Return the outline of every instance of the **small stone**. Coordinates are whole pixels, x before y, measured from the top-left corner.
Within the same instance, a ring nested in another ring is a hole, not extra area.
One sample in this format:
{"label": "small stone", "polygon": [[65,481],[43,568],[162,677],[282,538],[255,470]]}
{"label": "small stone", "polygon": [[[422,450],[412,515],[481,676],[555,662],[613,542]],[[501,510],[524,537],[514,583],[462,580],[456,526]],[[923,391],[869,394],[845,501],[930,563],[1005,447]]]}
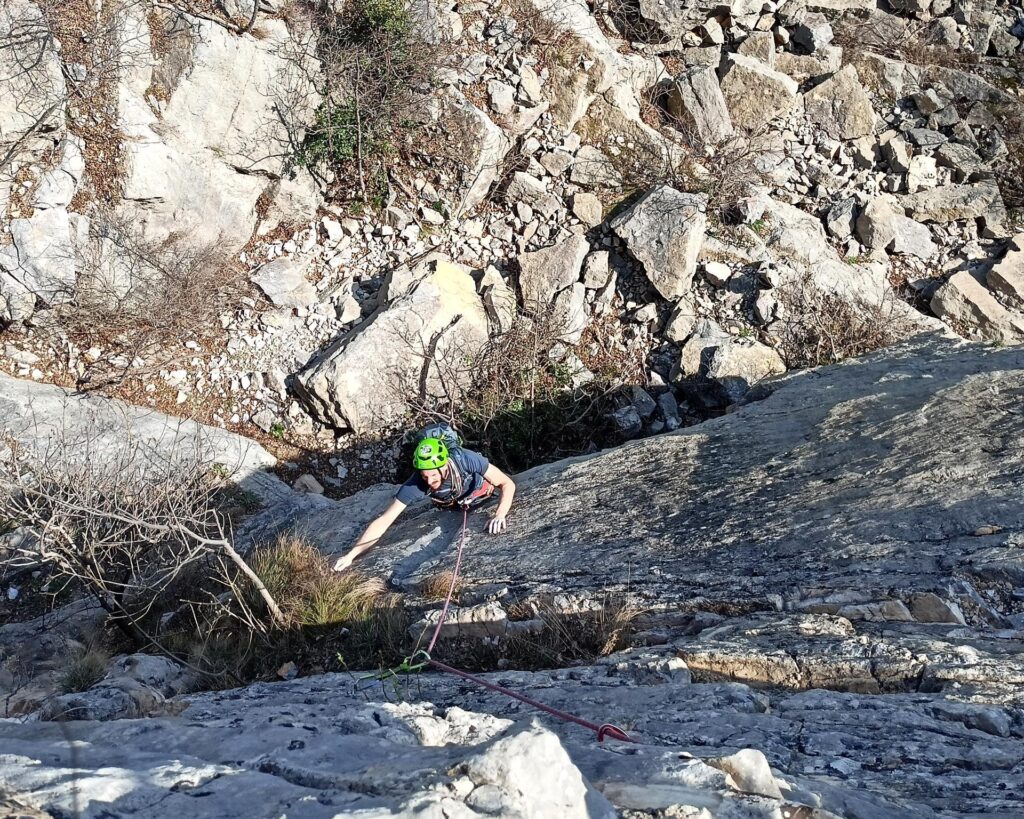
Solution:
{"label": "small stone", "polygon": [[719,262],[709,262],[704,265],[705,278],[714,286],[721,288],[726,286],[733,273],[732,269],[726,264]]}
{"label": "small stone", "polygon": [[300,476],[293,482],[292,487],[296,491],[305,493],[322,495],[325,492],[323,486],[311,475],[307,473]]}

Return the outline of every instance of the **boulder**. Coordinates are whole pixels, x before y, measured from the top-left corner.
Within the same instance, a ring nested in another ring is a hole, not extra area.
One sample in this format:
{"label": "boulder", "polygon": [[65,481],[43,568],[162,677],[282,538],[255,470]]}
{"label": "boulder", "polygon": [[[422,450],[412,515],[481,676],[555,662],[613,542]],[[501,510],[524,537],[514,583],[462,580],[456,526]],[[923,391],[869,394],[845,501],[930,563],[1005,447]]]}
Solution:
{"label": "boulder", "polygon": [[924,190],[937,187],[937,168],[935,158],[921,154],[915,154],[910,160],[907,175],[907,188],[910,193],[914,193]]}
{"label": "boulder", "polygon": [[807,118],[833,139],[850,140],[871,134],[874,130],[875,116],[871,102],[862,85],[854,66],[847,65],[837,73],[805,94],[804,103]]}
{"label": "boulder", "polygon": [[586,237],[573,235],[561,242],[536,251],[522,254],[518,257],[518,283],[524,307],[532,312],[553,303],[555,296],[578,280],[583,262],[590,249]]}
{"label": "boulder", "polygon": [[259,287],[276,307],[303,308],[312,305],[317,299],[316,287],[306,279],[306,273],[310,265],[310,259],[294,255],[281,257],[263,265],[251,275],[250,280]]}
{"label": "boulder", "polygon": [[915,220],[945,223],[959,220],[980,218],[994,212],[1001,212],[1005,210],[999,188],[995,180],[988,179],[969,184],[942,186],[903,196],[900,203]]}
{"label": "boulder", "polygon": [[684,297],[677,302],[668,318],[664,331],[665,338],[677,343],[683,343],[692,333],[697,321],[697,315],[695,306],[690,300]]}
{"label": "boulder", "polygon": [[787,75],[797,82],[801,83],[832,75],[842,67],[842,48],[838,46],[826,46],[811,54],[797,54],[790,52],[777,53],[774,62],[777,70]]}
{"label": "boulder", "polygon": [[[738,45],[736,52],[757,59],[774,69],[776,60],[776,45],[774,35],[768,31],[753,31]],[[715,61],[712,67],[716,67],[720,61]]]}
{"label": "boulder", "polygon": [[585,225],[589,227],[595,227],[603,221],[603,206],[596,195],[586,192],[581,192],[573,195],[570,201],[570,207],[574,215]]}
{"label": "boulder", "polygon": [[689,290],[696,268],[697,258],[705,235],[707,198],[704,194],[683,193],[662,184],[648,191],[630,207],[611,220],[609,225],[625,243],[630,252],[643,266],[647,278],[664,298],[674,300],[686,294]]}
{"label": "boulder", "polygon": [[456,391],[468,381],[468,372],[441,372],[442,366],[454,356],[473,356],[488,339],[488,319],[469,270],[441,258],[425,261],[412,270],[400,269],[392,273],[387,285],[387,302],[371,318],[329,347],[296,377],[296,391],[313,417],[337,428],[359,432],[378,430],[403,419],[409,402],[423,391],[429,396],[444,394],[444,390]]}
{"label": "boulder", "polygon": [[714,69],[710,67],[694,67],[676,77],[669,88],[666,103],[669,113],[678,119],[684,127],[692,128],[695,134],[702,142],[715,144],[729,137],[733,132],[732,122]]}
{"label": "boulder", "polygon": [[609,266],[609,251],[593,251],[588,255],[584,263],[582,280],[586,288],[598,290],[607,285],[611,272]]}
{"label": "boulder", "polygon": [[624,439],[628,440],[636,437],[642,430],[643,426],[643,422],[636,408],[631,405],[612,411],[610,418],[616,430]]}
{"label": "boulder", "polygon": [[553,313],[554,326],[558,329],[559,339],[570,344],[577,344],[587,326],[588,321],[586,291],[584,284],[580,282],[573,282],[569,287],[559,292],[554,298]]}
{"label": "boulder", "polygon": [[728,774],[739,791],[769,798],[782,799],[782,793],[771,771],[768,761],[762,752],[754,749],[743,749],[729,756],[706,760],[708,764]]}
{"label": "boulder", "polygon": [[973,148],[962,143],[949,141],[943,144],[936,149],[934,156],[937,166],[951,169],[954,182],[964,182],[973,174],[982,170],[985,166],[985,162]]}
{"label": "boulder", "polygon": [[460,158],[463,171],[456,189],[457,201],[452,214],[458,216],[472,209],[482,202],[496,177],[502,160],[511,146],[511,142],[504,132],[480,110],[459,93],[454,91],[441,97],[441,109],[438,119],[445,124],[444,132],[449,142],[447,149]]}
{"label": "boulder", "polygon": [[855,197],[849,197],[834,204],[827,213],[825,220],[825,225],[830,235],[840,239],[845,239],[852,234],[856,223],[857,207],[857,201]]}
{"label": "boulder", "polygon": [[1011,243],[1005,255],[987,274],[987,284],[993,290],[1001,294],[1011,306],[1019,310],[1024,310],[1024,233],[1017,235]]}
{"label": "boulder", "polygon": [[12,219],[8,227],[13,244],[0,248],[0,316],[10,320],[26,319],[34,312],[36,299],[50,306],[70,301],[75,292],[80,255],[88,240],[88,219],[77,214],[69,214],[63,207],[35,211],[31,218]]}
{"label": "boulder", "polygon": [[733,124],[749,130],[757,130],[775,118],[788,114],[796,102],[798,86],[792,78],[781,72],[774,70],[755,58],[735,53],[727,55],[721,77],[721,90]]}
{"label": "boulder", "polygon": [[930,307],[936,315],[948,322],[959,332],[966,335],[976,334],[982,338],[999,343],[1018,343],[1024,341],[1024,314],[1010,311],[1003,307],[983,285],[967,270],[955,274],[937,290],[931,301]]}
{"label": "boulder", "polygon": [[797,14],[796,18],[798,22],[792,33],[792,42],[811,53],[831,44],[834,37],[833,30],[826,17],[822,13],[804,11]]}
{"label": "boulder", "polygon": [[862,51],[856,58],[858,74],[867,88],[889,99],[896,99],[917,91],[922,87],[924,69],[909,63],[887,57],[868,51]]}
{"label": "boulder", "polygon": [[492,328],[492,333],[505,333],[513,326],[517,313],[517,300],[513,290],[498,271],[494,267],[488,266],[478,284],[478,290],[480,294]]}
{"label": "boulder", "polygon": [[682,376],[697,380],[703,401],[712,404],[730,404],[741,400],[753,385],[770,376],[786,372],[784,363],[776,351],[754,340],[735,337],[725,332],[710,319],[698,320],[694,333],[681,351],[678,370]]}
{"label": "boulder", "polygon": [[857,219],[856,225],[858,237],[864,245],[875,250],[887,250],[906,255],[913,255],[922,259],[931,259],[939,250],[932,240],[930,232],[927,227],[905,216],[892,196],[884,194],[871,200]]}

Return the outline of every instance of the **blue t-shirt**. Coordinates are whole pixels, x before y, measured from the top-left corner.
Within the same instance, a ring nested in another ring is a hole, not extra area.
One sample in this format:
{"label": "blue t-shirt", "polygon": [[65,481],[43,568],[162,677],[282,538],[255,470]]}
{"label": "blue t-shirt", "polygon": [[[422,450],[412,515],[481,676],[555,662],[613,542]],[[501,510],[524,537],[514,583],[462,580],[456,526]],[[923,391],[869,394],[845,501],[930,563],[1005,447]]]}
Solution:
{"label": "blue t-shirt", "polygon": [[462,490],[456,497],[452,498],[452,479],[451,470],[438,489],[433,493],[418,471],[411,476],[396,493],[395,499],[407,505],[429,496],[437,500],[447,502],[451,500],[457,501],[480,489],[484,481],[483,476],[489,467],[489,462],[485,457],[471,450],[453,448],[449,450],[449,464],[454,468],[458,468],[462,479]]}

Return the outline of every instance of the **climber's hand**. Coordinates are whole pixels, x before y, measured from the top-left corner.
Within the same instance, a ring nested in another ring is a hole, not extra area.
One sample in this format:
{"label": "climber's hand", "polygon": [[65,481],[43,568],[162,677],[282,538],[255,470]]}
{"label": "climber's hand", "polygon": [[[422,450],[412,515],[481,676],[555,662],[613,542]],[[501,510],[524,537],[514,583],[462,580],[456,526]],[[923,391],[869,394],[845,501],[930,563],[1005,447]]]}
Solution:
{"label": "climber's hand", "polygon": [[339,557],[332,567],[335,572],[342,572],[346,570],[351,566],[353,559],[350,554],[347,554]]}
{"label": "climber's hand", "polygon": [[502,515],[496,515],[489,520],[487,527],[488,531],[492,534],[498,534],[506,529],[506,518]]}

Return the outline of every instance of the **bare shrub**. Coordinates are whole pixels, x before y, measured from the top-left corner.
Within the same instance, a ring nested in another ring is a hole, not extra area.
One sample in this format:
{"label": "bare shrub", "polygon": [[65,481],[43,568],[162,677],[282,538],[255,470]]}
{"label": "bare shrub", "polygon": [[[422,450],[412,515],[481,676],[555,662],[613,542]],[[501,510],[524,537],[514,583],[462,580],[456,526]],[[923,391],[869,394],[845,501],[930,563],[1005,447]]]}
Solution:
{"label": "bare shrub", "polygon": [[913,332],[915,326],[907,315],[906,306],[890,293],[880,300],[852,299],[825,292],[815,286],[808,275],[779,287],[778,298],[783,311],[777,329],[781,352],[788,368],[814,367],[834,363],[888,346],[905,338]]}
{"label": "bare shrub", "polygon": [[222,561],[253,585],[276,621],[283,615],[262,583],[232,547],[229,521],[219,508],[218,495],[224,482],[198,448],[181,447],[171,456],[129,434],[120,446],[111,446],[90,429],[78,435],[58,430],[43,449],[30,449],[7,437],[0,452],[0,516],[32,530],[36,539],[33,547],[37,560],[52,571],[56,581],[80,585],[108,614],[110,623],[120,629],[137,648],[152,648],[169,654],[155,637],[160,611],[154,607],[184,577],[200,566],[212,571],[221,562],[221,574],[232,585]]}
{"label": "bare shrub", "polygon": [[216,243],[195,245],[188,236],[174,235],[159,241],[145,239],[135,227],[119,219],[98,220],[94,230],[97,235],[80,257],[78,280],[69,302],[59,307],[59,328],[80,348],[98,347],[105,352],[96,362],[84,362],[79,385],[106,386],[122,381],[129,373],[129,364],[136,359],[148,360],[151,368],[164,366],[183,353],[183,342],[190,339],[202,340],[220,331],[220,314],[236,300],[245,287],[241,266],[224,258]]}
{"label": "bare shrub", "polygon": [[388,202],[389,171],[409,148],[422,111],[421,91],[429,90],[432,74],[445,50],[444,44],[424,43],[409,9],[399,0],[357,0],[334,8],[321,3],[305,7],[315,36],[294,39],[289,51],[283,56],[301,71],[318,100],[312,122],[293,116],[294,104],[278,104],[278,114],[287,127],[296,160],[328,188],[331,196],[342,200],[354,199],[380,207]]}
{"label": "bare shrub", "polygon": [[967,70],[978,64],[978,57],[975,53],[952,47],[941,40],[939,30],[929,21],[909,20],[892,15],[872,14],[868,15],[846,14],[835,25],[835,42],[842,47],[847,54],[857,54],[867,51],[886,57],[923,67],[938,66]]}
{"label": "bare shrub", "polygon": [[[996,177],[1005,203],[1008,208],[1017,210],[1024,209],[1024,102],[992,104],[989,107],[996,122],[996,128],[1006,148],[1006,154],[998,162]],[[1024,64],[1020,68],[1024,73]]]}
{"label": "bare shrub", "polygon": [[435,357],[425,350],[422,360],[432,362],[437,376],[430,389],[407,389],[404,394],[418,396],[407,402],[415,423],[443,420],[453,423],[470,445],[514,471],[596,448],[607,428],[606,413],[613,407],[612,391],[620,385],[608,373],[584,384],[576,383],[569,347],[561,339],[564,334],[564,320],[550,307],[532,316],[517,314],[508,330],[492,337],[480,348]]}
{"label": "bare shrub", "polygon": [[613,146],[609,154],[611,163],[622,179],[622,189],[626,196],[665,184],[680,191],[705,194],[708,199],[707,213],[721,221],[731,221],[737,201],[750,194],[751,186],[768,185],[770,173],[785,159],[783,147],[765,126],[750,132],[739,132],[719,140],[708,139],[689,121],[668,111],[667,99],[669,82],[651,88],[643,97],[645,121],[666,137],[663,145],[655,145],[648,139],[633,139],[627,147]]}

